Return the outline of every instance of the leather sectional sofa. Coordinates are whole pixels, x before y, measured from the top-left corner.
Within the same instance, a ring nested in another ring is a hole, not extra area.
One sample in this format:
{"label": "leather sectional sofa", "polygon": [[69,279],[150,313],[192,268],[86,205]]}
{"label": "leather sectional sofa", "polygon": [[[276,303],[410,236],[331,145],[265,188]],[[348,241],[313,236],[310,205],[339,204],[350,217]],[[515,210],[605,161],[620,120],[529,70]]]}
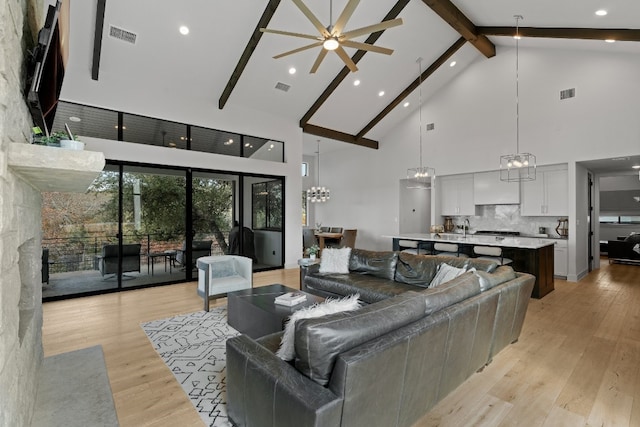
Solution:
{"label": "leather sectional sofa", "polygon": [[636,264],[640,263],[640,233],[633,233],[622,240],[608,241],[607,250],[607,254],[610,263],[616,262],[623,263],[631,263]]}
{"label": "leather sectional sofa", "polygon": [[[238,426],[368,426],[411,426],[441,400],[474,373],[490,362],[495,354],[519,337],[535,279],[532,275],[514,272],[510,267],[499,267],[494,263],[477,260],[388,252],[372,252],[353,249],[351,254],[349,275],[309,273],[304,282],[307,291],[324,295],[340,295],[359,292],[367,304],[355,311],[331,314],[320,318],[299,320],[295,330],[296,359],[289,364],[275,355],[282,333],[273,334],[254,340],[244,335],[227,340],[227,408],[230,419]],[[460,265],[466,263],[476,264],[476,272],[468,272],[435,288],[426,288],[441,261]]]}

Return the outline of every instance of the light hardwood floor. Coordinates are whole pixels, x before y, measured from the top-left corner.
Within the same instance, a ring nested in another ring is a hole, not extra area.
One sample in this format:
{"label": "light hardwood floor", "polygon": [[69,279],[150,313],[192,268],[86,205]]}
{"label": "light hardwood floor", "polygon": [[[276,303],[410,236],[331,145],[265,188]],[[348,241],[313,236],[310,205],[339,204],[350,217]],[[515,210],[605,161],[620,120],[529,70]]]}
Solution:
{"label": "light hardwood floor", "polygon": [[[520,341],[506,348],[480,373],[475,374],[421,419],[415,426],[607,426],[640,426],[640,266],[610,265],[604,259],[601,268],[577,283],[555,280],[555,291],[540,300],[531,300]],[[99,344],[103,347],[118,416],[122,426],[201,426],[202,422],[173,376],[154,350],[140,327],[139,323],[203,309],[202,300],[196,296],[195,282],[44,304],[43,342],[46,356]],[[295,288],[299,287],[298,269],[257,273],[254,278],[255,285],[282,283]],[[222,298],[213,305],[226,304]]]}

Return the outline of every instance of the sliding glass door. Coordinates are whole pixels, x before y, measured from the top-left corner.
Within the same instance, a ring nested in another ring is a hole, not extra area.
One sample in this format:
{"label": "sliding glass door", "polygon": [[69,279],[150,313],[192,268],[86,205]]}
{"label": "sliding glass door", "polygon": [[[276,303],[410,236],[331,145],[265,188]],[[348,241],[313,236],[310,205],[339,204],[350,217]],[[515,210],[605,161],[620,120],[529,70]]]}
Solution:
{"label": "sliding glass door", "polygon": [[284,263],[284,180],[279,178],[134,164],[108,164],[86,193],[43,193],[43,265],[42,276],[44,301],[73,296],[115,291],[123,289],[196,280],[198,271],[195,267],[197,258],[209,255],[236,254],[253,258],[254,271],[282,268]]}
{"label": "sliding glass door", "polygon": [[[179,281],[185,279],[185,269],[181,267],[180,262],[186,230],[185,210],[186,202],[185,171],[124,165],[122,176],[122,219],[121,224],[122,234],[122,286],[126,287]],[[136,249],[139,249],[140,265],[139,276],[134,276]]]}

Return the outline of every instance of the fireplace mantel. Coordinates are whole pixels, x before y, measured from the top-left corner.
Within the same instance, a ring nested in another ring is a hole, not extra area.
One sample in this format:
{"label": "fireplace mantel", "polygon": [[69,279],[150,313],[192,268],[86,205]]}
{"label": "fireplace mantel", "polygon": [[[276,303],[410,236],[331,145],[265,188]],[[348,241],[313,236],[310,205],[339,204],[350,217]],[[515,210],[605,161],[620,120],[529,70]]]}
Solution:
{"label": "fireplace mantel", "polygon": [[105,158],[102,152],[80,151],[22,143],[10,143],[8,153],[8,165],[11,170],[34,187],[42,192],[85,192],[105,166]]}

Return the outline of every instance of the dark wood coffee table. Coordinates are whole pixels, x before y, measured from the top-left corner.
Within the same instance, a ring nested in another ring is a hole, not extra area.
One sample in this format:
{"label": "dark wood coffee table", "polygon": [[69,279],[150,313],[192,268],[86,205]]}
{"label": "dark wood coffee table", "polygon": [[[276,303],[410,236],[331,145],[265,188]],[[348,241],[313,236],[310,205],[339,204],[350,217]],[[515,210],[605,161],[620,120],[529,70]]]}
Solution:
{"label": "dark wood coffee table", "polygon": [[[317,296],[278,284],[270,285],[227,293],[228,309],[228,324],[240,332],[254,338],[263,336],[283,330],[284,324],[290,315],[301,308],[310,306],[316,303],[323,302],[325,298]],[[274,304],[274,298],[288,292],[303,292],[307,297],[306,301],[291,307]]]}

